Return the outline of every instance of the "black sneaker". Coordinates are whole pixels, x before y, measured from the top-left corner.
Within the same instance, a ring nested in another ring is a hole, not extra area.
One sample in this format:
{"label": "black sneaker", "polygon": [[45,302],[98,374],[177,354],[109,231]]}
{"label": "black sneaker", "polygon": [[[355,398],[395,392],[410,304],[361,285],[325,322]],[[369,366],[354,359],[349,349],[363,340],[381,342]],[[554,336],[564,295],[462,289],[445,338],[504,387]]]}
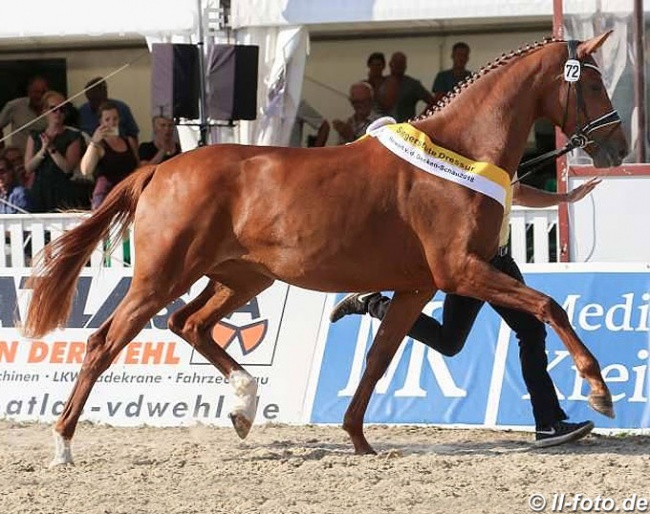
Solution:
{"label": "black sneaker", "polygon": [[580,439],[590,433],[594,427],[593,421],[587,421],[576,423],[571,423],[563,421],[559,421],[551,426],[536,430],[536,439],[533,445],[540,448],[553,446]]}
{"label": "black sneaker", "polygon": [[368,313],[368,306],[369,302],[372,298],[381,296],[381,294],[377,292],[372,292],[368,293],[351,293],[347,295],[335,305],[330,314],[330,321],[333,323],[345,316],[352,314],[358,314],[362,315]]}

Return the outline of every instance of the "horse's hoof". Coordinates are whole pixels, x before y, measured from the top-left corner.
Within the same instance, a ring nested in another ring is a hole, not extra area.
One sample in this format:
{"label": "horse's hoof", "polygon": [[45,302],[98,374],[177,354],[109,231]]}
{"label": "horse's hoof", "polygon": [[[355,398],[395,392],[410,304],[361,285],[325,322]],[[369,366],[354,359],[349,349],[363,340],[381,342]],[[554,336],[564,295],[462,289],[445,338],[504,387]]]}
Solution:
{"label": "horse's hoof", "polygon": [[596,411],[610,418],[615,418],[615,416],[611,394],[607,394],[601,395],[589,394],[589,405]]}
{"label": "horse's hoof", "polygon": [[355,452],[356,455],[376,455],[377,453],[371,446],[363,436],[354,436],[356,437],[351,437]]}
{"label": "horse's hoof", "polygon": [[355,454],[358,455],[377,455],[377,452],[369,445],[365,445],[365,446],[357,448],[355,448]]}
{"label": "horse's hoof", "polygon": [[74,466],[74,463],[71,457],[69,458],[66,456],[57,456],[49,463],[49,468],[54,468],[62,466]]}
{"label": "horse's hoof", "polygon": [[229,416],[235,430],[237,434],[241,439],[245,439],[250,431],[252,426],[252,422],[240,413],[230,413]]}

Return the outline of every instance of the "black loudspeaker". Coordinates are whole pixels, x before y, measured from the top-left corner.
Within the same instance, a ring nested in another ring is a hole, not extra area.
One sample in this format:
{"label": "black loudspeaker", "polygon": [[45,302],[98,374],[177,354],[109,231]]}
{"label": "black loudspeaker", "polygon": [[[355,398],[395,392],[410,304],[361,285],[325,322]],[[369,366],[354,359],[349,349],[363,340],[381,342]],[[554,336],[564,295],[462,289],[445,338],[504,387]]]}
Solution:
{"label": "black loudspeaker", "polygon": [[257,90],[259,47],[251,45],[213,45],[210,50],[207,65],[207,113],[210,118],[218,120],[255,120],[257,113]]}
{"label": "black loudspeaker", "polygon": [[170,118],[178,118],[197,119],[199,115],[200,77],[199,52],[197,45],[187,44],[152,44],[151,56],[152,62],[151,98],[152,116],[161,115]]}

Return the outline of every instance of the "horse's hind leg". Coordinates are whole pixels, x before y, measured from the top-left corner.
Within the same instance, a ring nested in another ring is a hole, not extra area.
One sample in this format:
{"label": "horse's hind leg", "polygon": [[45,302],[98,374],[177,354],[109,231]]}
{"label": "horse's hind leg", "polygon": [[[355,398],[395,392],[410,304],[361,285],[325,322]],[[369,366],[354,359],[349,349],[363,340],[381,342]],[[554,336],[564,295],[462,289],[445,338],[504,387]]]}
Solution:
{"label": "horse's hind leg", "polygon": [[396,292],[368,353],[366,368],[349,406],[345,414],[343,428],[349,434],[357,454],[371,454],[375,453],[363,435],[363,420],[372,393],[378,381],[386,371],[402,340],[429,299],[435,294],[434,290],[409,292]]}
{"label": "horse's hind leg", "polygon": [[452,292],[460,295],[473,297],[506,307],[525,311],[534,315],[543,322],[547,322],[556,332],[573,358],[578,371],[588,382],[591,388],[589,403],[595,410],[609,417],[615,417],[611,395],[602,375],[597,360],[579,338],[570,323],[567,314],[556,301],[497,270],[487,263],[471,255],[462,270],[462,277]]}
{"label": "horse's hind leg", "polygon": [[95,382],[104,370],[104,363],[107,359],[110,366],[110,361],[103,348],[105,338],[112,321],[112,315],[88,339],[86,353],[79,374],[63,410],[54,427],[53,433],[55,444],[55,455],[49,466],[73,463],[70,444],[80,415]]}
{"label": "horse's hind leg", "polygon": [[237,401],[230,414],[233,425],[238,435],[243,439],[247,436],[254,420],[257,405],[257,384],[253,377],[219,345],[212,338],[211,331],[215,324],[222,318],[244,304],[273,283],[273,279],[249,270],[241,270],[232,265],[232,272],[227,275],[220,273],[217,280],[212,275],[208,284],[199,296],[171,316],[168,322],[169,329],[188,342],[223,374],[228,377],[235,390]]}
{"label": "horse's hind leg", "polygon": [[135,274],[134,279],[129,290],[111,317],[105,321],[99,329],[89,337],[83,363],[75,384],[63,411],[54,427],[55,455],[51,465],[72,463],[70,444],[81,413],[95,383],[99,377],[110,365],[129,342],[142,330],[149,319],[190,286],[193,280],[179,278],[174,288],[162,280],[139,280]]}

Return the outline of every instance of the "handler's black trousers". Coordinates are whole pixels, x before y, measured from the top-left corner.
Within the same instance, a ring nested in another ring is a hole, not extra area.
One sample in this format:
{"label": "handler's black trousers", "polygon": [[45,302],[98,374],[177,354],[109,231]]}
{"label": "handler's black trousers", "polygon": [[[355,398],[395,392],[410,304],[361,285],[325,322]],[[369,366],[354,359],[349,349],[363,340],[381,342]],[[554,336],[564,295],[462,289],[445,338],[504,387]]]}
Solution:
{"label": "handler's black trousers", "polygon": [[[552,380],[547,371],[548,360],[545,351],[546,330],[544,324],[532,315],[521,311],[490,304],[516,334],[519,342],[519,354],[523,378],[531,398],[533,413],[538,429],[568,418],[559,404]],[[443,306],[442,323],[421,313],[408,333],[410,337],[421,342],[446,356],[452,356],[461,351],[484,301],[473,298],[447,294]],[[490,262],[496,269],[524,283],[524,279],[516,263],[509,255],[495,257]],[[391,300],[383,296],[371,300],[368,306],[369,315],[382,320]]]}

